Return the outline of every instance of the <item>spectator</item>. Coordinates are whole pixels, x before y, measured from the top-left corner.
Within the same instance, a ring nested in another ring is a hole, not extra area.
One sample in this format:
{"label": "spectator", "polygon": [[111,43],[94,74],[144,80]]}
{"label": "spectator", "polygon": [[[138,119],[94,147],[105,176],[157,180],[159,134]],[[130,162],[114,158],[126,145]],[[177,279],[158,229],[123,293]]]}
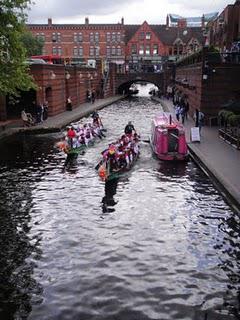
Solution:
{"label": "spectator", "polygon": [[70,96],[67,98],[66,106],[66,110],[68,111],[72,111],[72,102]]}
{"label": "spectator", "polygon": [[91,95],[91,99],[92,105],[95,101],[95,93],[96,92],[92,91]]}
{"label": "spectator", "polygon": [[45,100],[43,104],[43,120],[46,120],[48,117],[48,101]]}

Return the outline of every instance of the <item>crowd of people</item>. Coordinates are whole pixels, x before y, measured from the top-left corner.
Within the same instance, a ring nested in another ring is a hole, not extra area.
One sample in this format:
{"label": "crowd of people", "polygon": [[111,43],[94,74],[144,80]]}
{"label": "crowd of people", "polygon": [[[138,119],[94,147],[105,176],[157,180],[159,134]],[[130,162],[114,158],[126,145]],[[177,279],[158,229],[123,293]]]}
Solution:
{"label": "crowd of people", "polygon": [[[175,111],[175,115],[177,120],[184,124],[186,119],[188,119],[189,105],[188,101],[180,96],[176,93],[174,88],[168,85],[166,95],[167,99],[172,99]],[[193,118],[195,122],[195,127],[199,127],[199,132],[201,132],[201,129],[204,124],[205,120],[205,116],[204,113],[196,108],[194,114],[193,113]]]}
{"label": "crowd of people", "polygon": [[183,125],[184,123],[186,118],[187,120],[188,116],[189,106],[188,102],[185,102],[185,100],[181,100],[175,103],[177,104],[174,105],[175,109],[175,113],[177,120],[182,122]]}
{"label": "crowd of people", "polygon": [[138,140],[139,142],[139,137],[134,127],[130,121],[125,128],[124,133],[116,142],[110,144],[107,149],[102,152],[102,158],[100,162],[97,166],[98,172],[102,180],[106,180],[111,174],[127,169],[131,168],[132,164],[139,154],[139,147]]}

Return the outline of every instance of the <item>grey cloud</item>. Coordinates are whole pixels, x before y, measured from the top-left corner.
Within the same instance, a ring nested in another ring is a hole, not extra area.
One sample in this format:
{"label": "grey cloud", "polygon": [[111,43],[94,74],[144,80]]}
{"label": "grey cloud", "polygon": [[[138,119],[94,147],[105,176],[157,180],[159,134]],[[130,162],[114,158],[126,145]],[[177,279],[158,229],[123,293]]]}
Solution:
{"label": "grey cloud", "polygon": [[80,1],[76,0],[53,0],[49,1],[43,0],[35,0],[35,4],[32,6],[30,11],[28,15],[30,20],[41,19],[49,17],[61,18],[64,17],[94,15],[105,15],[110,14],[114,12],[122,7],[135,2],[141,2],[138,0],[124,0],[120,1],[110,0],[84,0]]}
{"label": "grey cloud", "polygon": [[201,0],[195,1],[197,0],[192,1],[186,0],[168,0],[169,4],[178,5],[179,5],[182,7],[187,8],[190,10],[195,10],[204,13],[211,12],[208,10],[220,11],[220,12],[229,4],[231,4],[235,2],[235,0]]}

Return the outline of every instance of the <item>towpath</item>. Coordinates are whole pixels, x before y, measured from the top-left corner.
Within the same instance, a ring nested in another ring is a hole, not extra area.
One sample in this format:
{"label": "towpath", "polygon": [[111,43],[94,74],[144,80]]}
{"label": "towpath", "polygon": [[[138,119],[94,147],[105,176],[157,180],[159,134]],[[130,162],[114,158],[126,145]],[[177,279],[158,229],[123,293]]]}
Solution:
{"label": "towpath", "polygon": [[[214,179],[225,196],[226,199],[230,200],[237,211],[240,212],[240,150],[238,150],[221,139],[218,135],[218,127],[213,127],[203,126],[201,134],[201,142],[191,142],[190,135],[191,128],[194,127],[194,121],[189,116],[184,125],[186,130],[186,136],[190,152],[195,161],[207,171]],[[165,111],[168,111],[174,113],[174,107],[172,101],[167,99],[158,99]]]}

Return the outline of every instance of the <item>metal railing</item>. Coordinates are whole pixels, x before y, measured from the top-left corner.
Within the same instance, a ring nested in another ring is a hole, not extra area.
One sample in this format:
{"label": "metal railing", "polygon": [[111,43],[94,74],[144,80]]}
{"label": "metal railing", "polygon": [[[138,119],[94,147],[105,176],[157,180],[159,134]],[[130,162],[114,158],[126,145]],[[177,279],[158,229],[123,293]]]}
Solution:
{"label": "metal railing", "polygon": [[240,64],[240,52],[224,52],[220,53],[216,52],[208,52],[205,57],[208,62],[211,63],[223,63],[236,64]]}

